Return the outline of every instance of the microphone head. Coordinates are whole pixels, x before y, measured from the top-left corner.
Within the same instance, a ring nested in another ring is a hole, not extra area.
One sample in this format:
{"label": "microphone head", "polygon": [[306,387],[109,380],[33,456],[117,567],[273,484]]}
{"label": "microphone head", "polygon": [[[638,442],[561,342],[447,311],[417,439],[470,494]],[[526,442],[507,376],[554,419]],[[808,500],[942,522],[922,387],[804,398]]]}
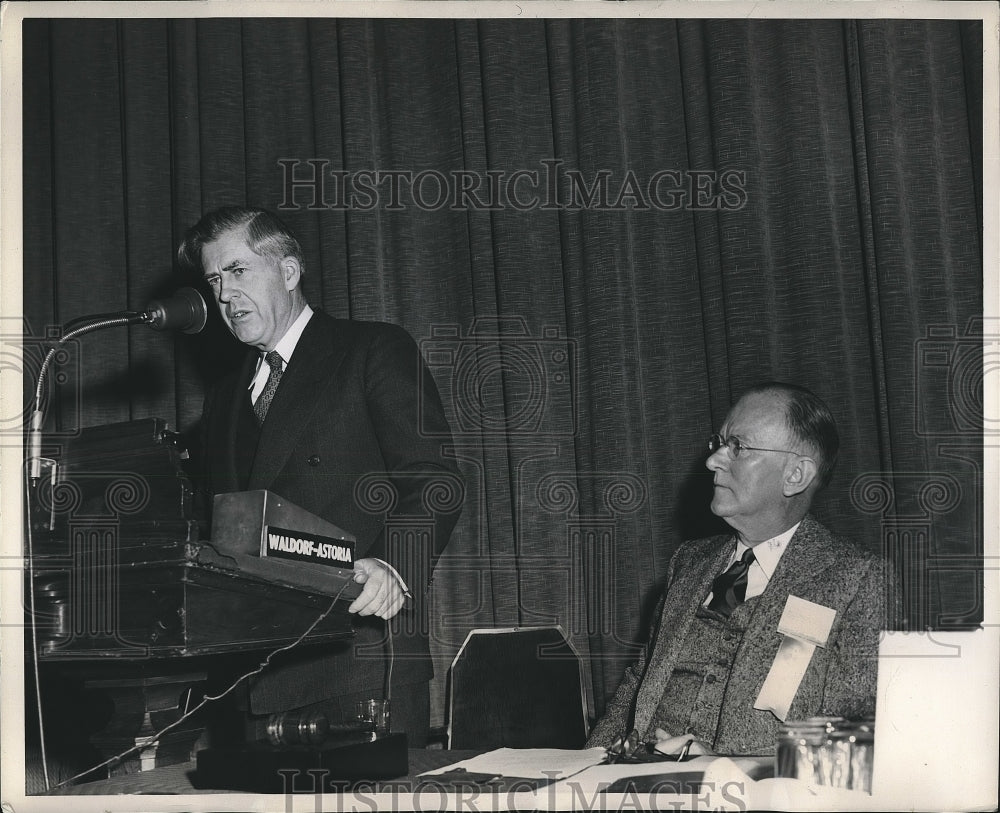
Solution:
{"label": "microphone head", "polygon": [[208,313],[206,303],[199,292],[189,286],[177,290],[170,298],[151,301],[144,315],[149,326],[157,330],[177,330],[190,334],[198,333],[205,327]]}

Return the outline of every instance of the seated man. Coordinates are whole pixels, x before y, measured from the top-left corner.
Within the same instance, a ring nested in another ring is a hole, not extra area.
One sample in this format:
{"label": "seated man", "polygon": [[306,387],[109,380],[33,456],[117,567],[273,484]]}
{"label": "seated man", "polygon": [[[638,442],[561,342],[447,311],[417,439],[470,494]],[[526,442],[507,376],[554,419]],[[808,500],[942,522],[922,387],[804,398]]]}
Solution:
{"label": "seated man", "polygon": [[[656,625],[642,657],[628,669],[610,705],[591,733],[587,746],[606,746],[632,731],[658,751],[672,754],[688,746],[691,753],[761,754],[773,751],[782,719],[795,720],[817,715],[862,717],[874,714],[878,639],[885,622],[886,595],[892,591],[882,559],[833,534],[807,513],[815,494],[828,481],[838,453],[839,441],[835,423],[826,405],[808,390],[794,385],[768,383],[749,390],[730,411],[720,433],[710,439],[707,466],[714,474],[713,513],[725,519],[736,533],[685,543],[671,559]],[[820,617],[833,618],[823,645],[816,647],[801,678],[777,654],[784,638],[777,628],[790,596],[820,605]],[[774,663],[775,673],[762,691]]]}

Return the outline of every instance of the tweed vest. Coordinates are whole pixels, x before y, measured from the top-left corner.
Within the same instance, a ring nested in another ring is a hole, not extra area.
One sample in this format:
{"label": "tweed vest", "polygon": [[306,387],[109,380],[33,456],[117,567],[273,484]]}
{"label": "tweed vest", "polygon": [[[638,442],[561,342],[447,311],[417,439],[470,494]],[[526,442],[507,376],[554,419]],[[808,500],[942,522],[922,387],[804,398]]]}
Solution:
{"label": "tweed vest", "polygon": [[660,728],[673,736],[688,732],[709,745],[714,742],[719,722],[719,716],[733,664],[755,604],[755,598],[734,608],[728,619],[704,607],[699,607],[684,639],[676,665],[667,682],[657,708],[645,733],[645,740],[655,740],[655,729]]}

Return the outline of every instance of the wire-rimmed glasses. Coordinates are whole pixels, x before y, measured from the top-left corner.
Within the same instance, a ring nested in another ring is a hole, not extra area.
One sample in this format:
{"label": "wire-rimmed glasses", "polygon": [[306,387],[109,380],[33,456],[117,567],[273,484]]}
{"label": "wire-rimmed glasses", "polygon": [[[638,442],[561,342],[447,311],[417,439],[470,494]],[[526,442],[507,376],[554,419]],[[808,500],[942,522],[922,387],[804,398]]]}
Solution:
{"label": "wire-rimmed glasses", "polygon": [[789,450],[758,447],[754,447],[744,443],[738,437],[734,436],[726,438],[720,434],[716,433],[709,438],[708,447],[710,454],[715,452],[725,445],[734,459],[739,457],[743,451],[761,451],[794,454],[800,454],[800,452]]}

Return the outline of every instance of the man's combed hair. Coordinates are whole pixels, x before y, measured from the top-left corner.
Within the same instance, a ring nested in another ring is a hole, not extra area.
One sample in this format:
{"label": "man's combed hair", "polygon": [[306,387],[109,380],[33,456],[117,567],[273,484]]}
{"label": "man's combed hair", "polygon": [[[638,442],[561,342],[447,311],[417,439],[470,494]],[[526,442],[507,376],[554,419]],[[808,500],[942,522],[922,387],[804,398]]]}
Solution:
{"label": "man's combed hair", "polygon": [[840,442],[836,423],[827,405],[811,391],[799,385],[777,382],[768,382],[751,388],[746,394],[779,393],[785,398],[785,415],[787,426],[795,438],[801,442],[809,445],[819,453],[818,470],[820,486],[824,487],[829,483],[838,457]]}
{"label": "man's combed hair", "polygon": [[202,271],[202,251],[204,246],[216,240],[229,231],[246,227],[249,248],[258,255],[281,259],[288,256],[296,257],[303,272],[305,268],[305,257],[299,242],[287,225],[270,212],[262,209],[234,206],[218,208],[204,215],[199,222],[188,230],[178,252],[180,265]]}

